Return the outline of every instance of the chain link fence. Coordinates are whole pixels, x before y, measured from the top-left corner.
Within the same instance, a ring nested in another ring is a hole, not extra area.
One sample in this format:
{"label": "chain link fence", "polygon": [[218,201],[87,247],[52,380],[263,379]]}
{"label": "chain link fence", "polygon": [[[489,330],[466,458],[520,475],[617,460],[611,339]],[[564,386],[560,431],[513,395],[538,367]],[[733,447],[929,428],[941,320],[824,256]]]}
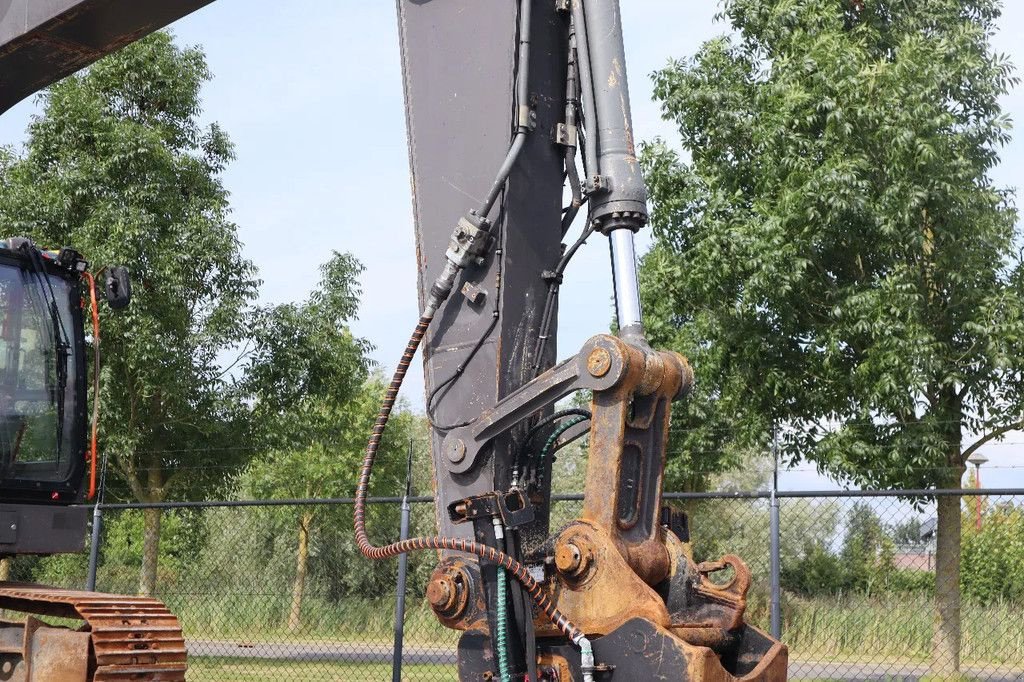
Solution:
{"label": "chain link fence", "polygon": [[[694,556],[699,562],[733,552],[748,562],[754,577],[748,600],[747,621],[768,631],[775,624],[790,649],[790,680],[1024,679],[1024,491],[989,491],[982,496],[961,498],[960,660],[930,670],[936,586],[936,498],[905,493],[737,494],[665,495],[690,515]],[[190,650],[190,679],[218,682],[274,679],[339,681],[391,679],[395,636],[397,561],[372,564],[362,559],[352,539],[349,500],[308,503],[246,503],[166,505],[155,510],[115,504],[103,507],[95,586],[102,591],[137,593],[146,533],[158,515],[160,546],[156,593],[181,618]],[[457,634],[438,625],[424,597],[424,588],[437,557],[425,552],[410,557],[401,676],[403,680],[454,680]],[[88,556],[17,559],[12,577],[79,587],[87,582]],[[370,505],[370,527],[379,539],[398,537],[400,501],[392,498]],[[435,509],[429,499],[414,498],[410,514],[410,535],[433,534]],[[562,496],[553,504],[553,529],[578,516],[583,506],[579,496]],[[773,579],[772,547],[777,548],[779,570]],[[773,544],[772,527],[780,529]]]}

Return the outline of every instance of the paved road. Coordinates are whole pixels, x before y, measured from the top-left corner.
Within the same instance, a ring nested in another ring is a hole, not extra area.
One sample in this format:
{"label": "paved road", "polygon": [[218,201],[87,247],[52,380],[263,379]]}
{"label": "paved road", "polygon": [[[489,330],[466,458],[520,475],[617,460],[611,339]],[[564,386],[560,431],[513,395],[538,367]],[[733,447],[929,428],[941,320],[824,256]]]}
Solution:
{"label": "paved road", "polygon": [[[188,642],[189,656],[201,657],[247,658],[289,661],[388,663],[393,659],[391,646],[376,644],[318,642],[254,642],[219,640],[194,640]],[[900,663],[856,663],[825,661],[790,661],[789,680],[823,680],[849,682],[916,682],[928,672],[926,666]],[[406,664],[455,664],[455,652],[449,647],[405,646],[403,659]],[[1024,671],[995,668],[969,667],[963,671],[968,678],[990,682],[1024,682]]]}

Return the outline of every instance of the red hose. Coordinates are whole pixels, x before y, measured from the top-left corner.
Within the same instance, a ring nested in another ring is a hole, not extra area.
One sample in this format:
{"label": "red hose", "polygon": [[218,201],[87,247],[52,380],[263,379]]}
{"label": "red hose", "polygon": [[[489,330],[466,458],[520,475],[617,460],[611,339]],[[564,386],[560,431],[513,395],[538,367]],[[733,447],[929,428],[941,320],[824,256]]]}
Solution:
{"label": "red hose", "polygon": [[97,490],[97,467],[98,427],[100,412],[100,397],[99,392],[100,374],[100,326],[94,277],[87,271],[83,273],[89,288],[90,306],[93,325],[93,348],[94,352],[93,373],[93,411],[91,429],[91,436],[88,457],[90,467],[89,476],[89,487],[87,499],[91,500],[95,497]]}

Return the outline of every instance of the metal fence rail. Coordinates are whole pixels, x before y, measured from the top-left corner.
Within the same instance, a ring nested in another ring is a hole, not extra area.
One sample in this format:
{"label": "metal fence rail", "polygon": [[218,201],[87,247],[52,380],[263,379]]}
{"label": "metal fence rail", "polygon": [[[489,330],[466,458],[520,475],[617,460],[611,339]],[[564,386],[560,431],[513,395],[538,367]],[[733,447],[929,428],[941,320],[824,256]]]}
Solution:
{"label": "metal fence rail", "polygon": [[[1024,490],[989,490],[974,498],[975,491],[783,492],[777,493],[669,494],[664,497],[690,514],[694,553],[698,561],[734,552],[746,560],[754,576],[746,617],[763,630],[777,629],[790,648],[790,680],[894,680],[953,677],[953,669],[929,670],[935,588],[934,501],[937,494],[962,495],[963,525],[960,671],[967,679],[1024,680]],[[97,512],[102,521],[93,550],[98,590],[136,593],[147,515],[160,515],[160,558],[156,592],[182,620],[190,648],[190,679],[220,682],[270,679],[305,680],[385,680],[391,678],[395,636],[397,562],[371,564],[360,557],[351,538],[351,499],[102,505]],[[437,557],[424,553],[409,558],[401,680],[454,680],[456,634],[438,625],[422,593]],[[88,556],[19,561],[20,577],[79,587],[87,582]],[[402,498],[378,498],[370,507],[370,526],[383,537],[399,532]],[[434,511],[431,498],[410,498],[410,535],[433,533]],[[552,509],[553,529],[575,518],[582,509],[581,495],[557,496]]]}

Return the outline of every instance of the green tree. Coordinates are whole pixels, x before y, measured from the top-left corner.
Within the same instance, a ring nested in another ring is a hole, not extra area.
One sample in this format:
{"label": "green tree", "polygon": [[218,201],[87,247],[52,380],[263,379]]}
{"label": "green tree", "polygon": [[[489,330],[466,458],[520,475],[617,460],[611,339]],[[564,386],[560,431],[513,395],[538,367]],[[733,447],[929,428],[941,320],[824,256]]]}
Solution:
{"label": "green tree", "polygon": [[980,603],[986,604],[1003,599],[1019,604],[1024,602],[1024,509],[1008,502],[985,505],[983,520],[980,531],[976,528],[974,500],[967,497],[963,517],[964,538],[963,549],[963,571],[961,575],[961,586],[966,596]]}
{"label": "green tree", "polygon": [[876,591],[879,583],[895,569],[894,562],[895,547],[879,518],[869,504],[861,502],[854,505],[847,516],[847,524],[846,535],[840,555],[841,563],[847,576],[846,581],[847,588],[870,594]]}
{"label": "green tree", "polygon": [[[699,452],[723,431],[734,444],[763,445],[771,424],[780,427],[784,454],[792,461],[810,459],[829,472],[864,486],[956,488],[968,454],[1024,423],[1024,276],[1015,246],[1015,217],[1010,194],[994,186],[990,174],[1010,133],[998,99],[1015,83],[1007,60],[993,53],[989,40],[1000,12],[998,0],[939,0],[923,3],[832,0],[725,0],[722,13],[734,32],[704,44],[695,58],[672,63],[654,77],[666,119],[677,123],[689,160],[656,143],[644,150],[654,206],[656,245],[643,264],[642,274],[652,337],[689,355],[703,384],[685,419],[708,422],[683,435],[683,446]],[[956,497],[940,497],[938,505],[937,581],[932,666],[941,675],[960,668],[960,511]]]}
{"label": "green tree", "polygon": [[916,545],[920,545],[923,541],[921,537],[922,531],[922,523],[920,518],[916,516],[911,517],[890,527],[890,534],[894,543],[899,546]]}
{"label": "green tree", "polygon": [[[352,496],[366,438],[371,429],[385,388],[383,381],[370,375],[369,343],[354,336],[348,326],[358,310],[359,290],[357,279],[363,268],[351,255],[336,254],[322,269],[321,283],[305,303],[273,306],[259,313],[244,384],[253,406],[252,417],[256,439],[268,452],[253,462],[241,482],[248,493],[261,498],[305,499]],[[296,518],[295,570],[287,626],[292,631],[299,629],[313,537],[324,511],[309,505],[300,509]],[[393,494],[402,488],[396,481],[403,472],[411,416],[398,414],[383,445],[376,483]],[[347,522],[332,516],[330,526],[335,530]],[[348,508],[341,514],[347,520]]]}
{"label": "green tree", "polygon": [[[24,234],[45,245],[73,245],[98,264],[127,264],[134,279],[134,301],[128,310],[112,315],[103,310],[102,446],[135,500],[152,503],[205,493],[246,460],[247,451],[233,435],[240,402],[233,396],[219,361],[247,333],[247,308],[258,287],[253,266],[241,256],[236,224],[231,222],[227,194],[219,177],[232,156],[231,144],[218,126],[200,127],[200,88],[211,76],[199,48],[178,48],[167,33],[158,33],[99,62],[85,72],[58,83],[43,95],[43,113],[30,125],[27,152],[0,165],[0,220],[8,231]],[[156,509],[146,511],[140,593],[151,594],[156,583],[161,513]]]}

